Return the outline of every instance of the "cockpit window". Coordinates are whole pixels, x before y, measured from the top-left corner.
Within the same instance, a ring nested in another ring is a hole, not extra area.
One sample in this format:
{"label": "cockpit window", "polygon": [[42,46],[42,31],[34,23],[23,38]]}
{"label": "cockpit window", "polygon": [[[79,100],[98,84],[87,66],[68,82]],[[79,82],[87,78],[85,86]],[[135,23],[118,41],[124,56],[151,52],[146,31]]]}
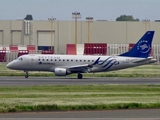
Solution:
{"label": "cockpit window", "polygon": [[24,59],[21,57],[19,58],[17,59],[21,61]]}

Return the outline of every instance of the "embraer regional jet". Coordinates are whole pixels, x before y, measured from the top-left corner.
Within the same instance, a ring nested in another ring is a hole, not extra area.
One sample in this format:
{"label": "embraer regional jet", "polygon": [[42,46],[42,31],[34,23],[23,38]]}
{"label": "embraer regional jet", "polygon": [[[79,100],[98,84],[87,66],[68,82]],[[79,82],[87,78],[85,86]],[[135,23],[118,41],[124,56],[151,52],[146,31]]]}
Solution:
{"label": "embraer regional jet", "polygon": [[56,55],[52,54],[48,55],[48,54],[44,55],[40,54],[33,54],[23,55],[12,61],[8,63],[6,67],[11,69],[18,70],[22,70],[26,73],[25,78],[28,78],[28,71],[45,71],[54,72],[56,76],[65,76],[73,73],[77,73],[78,75],[78,79],[82,79],[83,75],[81,74],[84,73],[107,72],[110,71],[123,69],[138,66],[153,63],[157,60],[152,58],[154,57],[149,57],[150,52],[152,44],[152,40],[154,35],[154,31],[147,31],[142,37],[129,52],[124,53],[116,56],[101,56],[95,55],[97,56],[89,55]]}

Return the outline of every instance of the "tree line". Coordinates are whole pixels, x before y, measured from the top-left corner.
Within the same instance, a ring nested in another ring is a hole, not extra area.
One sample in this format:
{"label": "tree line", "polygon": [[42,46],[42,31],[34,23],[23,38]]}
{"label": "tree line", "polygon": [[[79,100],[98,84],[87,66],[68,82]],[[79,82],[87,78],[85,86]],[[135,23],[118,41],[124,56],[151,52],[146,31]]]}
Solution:
{"label": "tree line", "polygon": [[[115,21],[140,21],[138,18],[134,19],[132,15],[121,15],[115,19],[117,20]],[[31,14],[30,14],[26,15],[27,16],[23,19],[26,20],[33,20],[33,18]]]}

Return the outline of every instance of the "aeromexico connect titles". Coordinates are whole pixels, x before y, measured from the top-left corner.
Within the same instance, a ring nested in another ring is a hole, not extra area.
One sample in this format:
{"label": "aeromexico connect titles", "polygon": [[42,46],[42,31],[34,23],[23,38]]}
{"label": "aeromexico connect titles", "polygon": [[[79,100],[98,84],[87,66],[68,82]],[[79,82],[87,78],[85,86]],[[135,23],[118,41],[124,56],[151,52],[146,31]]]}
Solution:
{"label": "aeromexico connect titles", "polygon": [[58,55],[50,54],[52,55],[45,54],[47,55],[37,54],[30,54],[21,56],[7,64],[7,66],[6,67],[11,69],[18,70],[22,70],[26,72],[26,73],[25,77],[28,78],[28,71],[45,71],[54,72],[56,76],[65,76],[73,73],[77,73],[78,75],[77,74],[78,79],[82,79],[83,76],[82,73],[88,73],[105,72],[133,67],[152,63],[156,62],[156,59],[153,59],[153,57],[149,57],[150,49],[151,51],[152,40],[154,35],[154,31],[147,31],[142,37],[129,52],[124,53],[116,56],[104,56],[74,55]]}

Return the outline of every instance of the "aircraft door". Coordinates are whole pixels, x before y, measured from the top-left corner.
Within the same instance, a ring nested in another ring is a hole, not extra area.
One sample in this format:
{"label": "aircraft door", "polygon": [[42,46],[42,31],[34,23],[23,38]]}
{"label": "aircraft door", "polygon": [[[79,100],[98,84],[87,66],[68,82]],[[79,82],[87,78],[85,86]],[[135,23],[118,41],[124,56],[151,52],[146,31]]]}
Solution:
{"label": "aircraft door", "polygon": [[30,57],[29,60],[29,66],[35,65],[35,62],[36,60],[34,56],[32,57]]}

